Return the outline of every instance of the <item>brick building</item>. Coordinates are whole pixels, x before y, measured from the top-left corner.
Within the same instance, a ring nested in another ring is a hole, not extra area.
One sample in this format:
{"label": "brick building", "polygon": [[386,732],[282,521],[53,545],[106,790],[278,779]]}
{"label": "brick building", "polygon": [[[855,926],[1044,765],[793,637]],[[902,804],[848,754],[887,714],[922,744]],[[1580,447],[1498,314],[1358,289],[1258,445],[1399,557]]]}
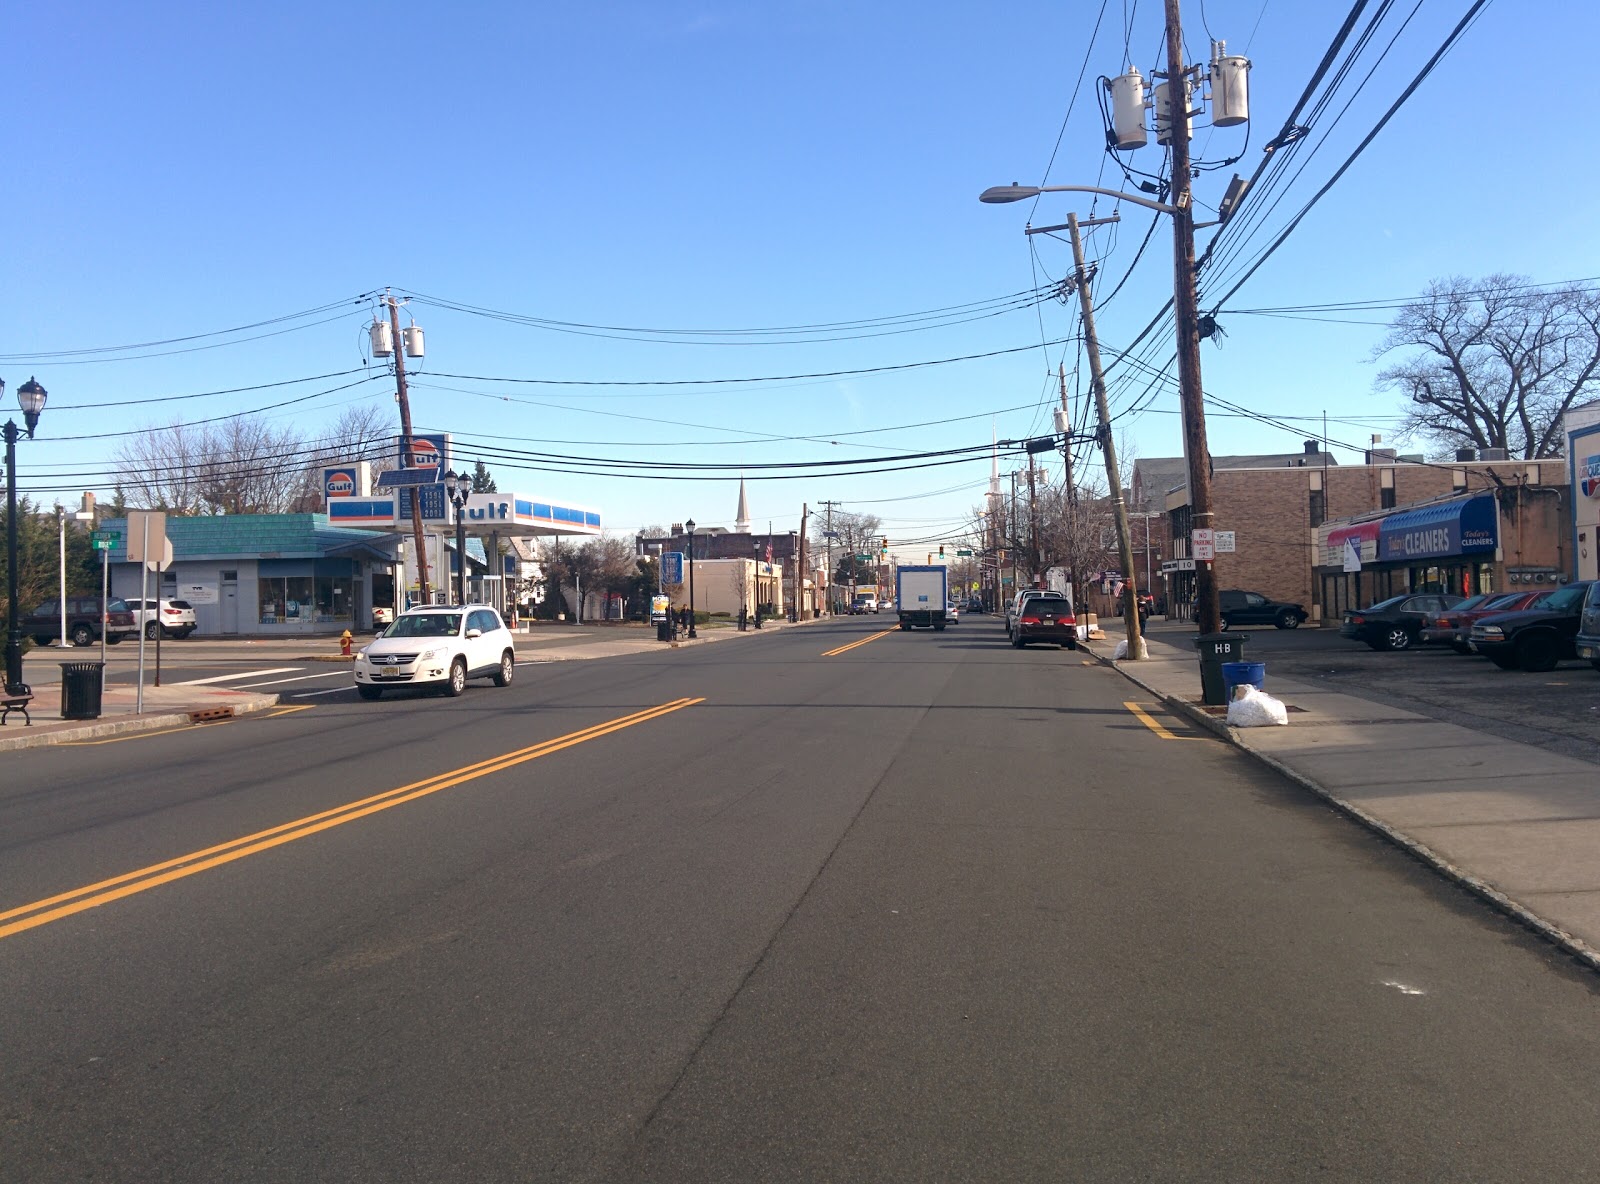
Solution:
{"label": "brick building", "polygon": [[[1219,551],[1215,563],[1218,587],[1257,590],[1274,599],[1306,604],[1314,621],[1337,617],[1348,607],[1424,586],[1460,593],[1508,588],[1527,574],[1563,572],[1569,506],[1566,462],[1490,461],[1432,463],[1375,450],[1366,465],[1253,467],[1216,465],[1211,484],[1215,529],[1233,534],[1233,552]],[[1186,604],[1193,593],[1193,561],[1186,556],[1191,514],[1186,486],[1166,493],[1165,504],[1175,557],[1163,565],[1169,599]],[[1400,541],[1413,521],[1453,536],[1437,535],[1440,548],[1381,554],[1386,521],[1389,537]],[[1494,540],[1485,551],[1448,549],[1462,542],[1462,511],[1474,519],[1488,513]],[[1353,536],[1363,546],[1361,571],[1344,571],[1344,543]],[[1460,505],[1476,496],[1490,496],[1493,507]],[[1308,442],[1306,457],[1322,459]]]}

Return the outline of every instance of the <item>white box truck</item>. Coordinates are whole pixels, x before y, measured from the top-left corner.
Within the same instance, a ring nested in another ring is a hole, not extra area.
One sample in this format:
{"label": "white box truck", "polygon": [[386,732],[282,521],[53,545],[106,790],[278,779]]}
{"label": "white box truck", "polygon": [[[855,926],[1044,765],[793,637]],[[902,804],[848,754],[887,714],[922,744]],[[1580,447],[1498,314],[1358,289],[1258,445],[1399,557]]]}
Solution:
{"label": "white box truck", "polygon": [[897,569],[896,590],[896,606],[900,629],[907,630],[918,627],[930,627],[941,632],[947,627],[946,608],[948,601],[947,569],[943,566],[901,566]]}

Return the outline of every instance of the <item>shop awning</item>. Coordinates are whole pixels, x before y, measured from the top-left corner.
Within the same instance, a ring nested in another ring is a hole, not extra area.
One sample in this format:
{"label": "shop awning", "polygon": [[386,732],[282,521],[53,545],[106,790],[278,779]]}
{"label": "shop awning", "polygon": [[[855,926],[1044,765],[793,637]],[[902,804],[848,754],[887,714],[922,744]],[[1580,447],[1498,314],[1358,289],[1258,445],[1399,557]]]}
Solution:
{"label": "shop awning", "polygon": [[1403,511],[1381,519],[1378,554],[1379,562],[1399,562],[1493,552],[1498,546],[1496,505],[1492,494],[1482,494]]}
{"label": "shop awning", "polygon": [[1382,518],[1334,528],[1328,533],[1327,544],[1329,548],[1338,548],[1348,540],[1353,539],[1359,542],[1377,541],[1383,522]]}

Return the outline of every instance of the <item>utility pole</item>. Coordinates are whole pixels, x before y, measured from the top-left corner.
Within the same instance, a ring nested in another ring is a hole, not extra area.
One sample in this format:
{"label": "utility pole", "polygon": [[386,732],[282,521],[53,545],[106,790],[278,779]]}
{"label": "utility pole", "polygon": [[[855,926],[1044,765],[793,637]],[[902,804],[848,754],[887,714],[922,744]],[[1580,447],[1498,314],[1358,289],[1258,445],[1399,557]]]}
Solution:
{"label": "utility pole", "polygon": [[806,567],[805,558],[809,511],[808,503],[803,503],[800,529],[792,550],[791,561],[795,564],[794,595],[795,621],[804,620],[804,607],[803,603],[804,579]]}
{"label": "utility pole", "polygon": [[833,507],[842,504],[835,501],[829,500],[821,503],[826,509],[825,542],[825,560],[827,567],[824,594],[827,615],[833,615],[832,589],[834,576],[834,571],[831,558],[833,537],[832,522]]}
{"label": "utility pole", "polygon": [[1068,569],[1073,601],[1077,605],[1081,589],[1078,579],[1077,559],[1079,546],[1078,523],[1078,502],[1073,465],[1071,432],[1072,416],[1065,376],[1064,361],[1058,365],[1058,374],[1062,409],[1063,455],[1067,501],[1068,531]]}
{"label": "utility pole", "polygon": [[[389,310],[393,342],[398,403],[401,417],[402,441],[407,468],[412,460],[414,440],[406,385],[405,362],[405,350],[398,321],[398,305],[393,295],[384,297]],[[418,571],[419,594],[423,604],[431,603],[425,542],[421,506],[421,490],[419,486],[411,486],[411,516]],[[461,560],[464,571],[465,556]]]}
{"label": "utility pole", "polygon": [[[1179,0],[1164,0],[1168,68],[1166,95],[1172,166],[1172,194],[1174,234],[1174,309],[1180,394],[1188,472],[1191,530],[1213,528],[1209,454],[1206,435],[1200,362],[1189,136],[1190,121],[1188,75],[1184,65]],[[1202,634],[1220,632],[1220,609],[1214,567],[1210,561],[1195,562],[1198,630]]]}
{"label": "utility pole", "polygon": [[1122,607],[1126,630],[1129,659],[1144,659],[1147,655],[1140,628],[1135,571],[1129,522],[1123,496],[1093,315],[1092,303],[1078,222],[1074,214],[1068,214],[1068,221],[1075,261],[1075,279],[1083,318],[1085,343],[1099,420],[1099,434],[1109,485],[1118,543],[1119,557],[1123,580]]}

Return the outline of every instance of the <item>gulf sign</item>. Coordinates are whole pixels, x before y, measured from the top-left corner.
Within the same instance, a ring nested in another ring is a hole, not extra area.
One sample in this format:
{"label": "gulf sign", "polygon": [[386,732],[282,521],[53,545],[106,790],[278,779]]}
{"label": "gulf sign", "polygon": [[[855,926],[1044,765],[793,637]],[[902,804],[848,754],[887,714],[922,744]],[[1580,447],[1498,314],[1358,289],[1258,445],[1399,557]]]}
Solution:
{"label": "gulf sign", "polygon": [[1600,453],[1586,458],[1581,462],[1582,468],[1579,484],[1582,493],[1588,498],[1600,498]]}
{"label": "gulf sign", "polygon": [[326,499],[359,498],[368,496],[370,491],[370,467],[365,461],[326,467],[321,470],[321,484]]}
{"label": "gulf sign", "polygon": [[450,448],[450,436],[446,434],[432,435],[412,435],[411,447],[408,451],[403,437],[399,443],[399,464],[401,468],[429,470],[441,476],[448,465]]}

